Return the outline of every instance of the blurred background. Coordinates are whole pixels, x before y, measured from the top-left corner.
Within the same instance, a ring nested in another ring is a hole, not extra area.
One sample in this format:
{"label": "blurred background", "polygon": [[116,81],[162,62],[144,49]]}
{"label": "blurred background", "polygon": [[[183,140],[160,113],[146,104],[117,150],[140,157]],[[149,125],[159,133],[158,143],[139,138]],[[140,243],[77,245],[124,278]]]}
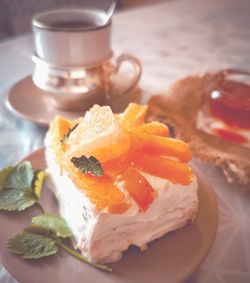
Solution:
{"label": "blurred background", "polygon": [[[111,0],[0,0],[0,41],[2,41],[17,35],[27,33],[31,31],[31,19],[34,14],[47,10],[58,8],[69,7],[80,7],[83,5],[85,6],[104,8],[109,6]],[[172,1],[170,0],[116,0],[117,4],[117,8],[116,13],[123,9],[133,9],[139,6],[150,5],[165,1]]]}

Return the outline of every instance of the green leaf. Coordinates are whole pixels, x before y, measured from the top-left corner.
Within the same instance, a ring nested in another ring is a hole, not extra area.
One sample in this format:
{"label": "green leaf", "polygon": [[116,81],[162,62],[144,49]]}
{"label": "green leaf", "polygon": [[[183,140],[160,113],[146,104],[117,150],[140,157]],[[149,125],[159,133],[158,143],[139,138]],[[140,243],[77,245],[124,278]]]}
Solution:
{"label": "green leaf", "polygon": [[15,189],[7,189],[5,188],[0,191],[0,210],[13,211],[21,211],[33,205],[37,202],[37,199],[33,192],[30,188],[25,188],[17,190]]}
{"label": "green leaf", "polygon": [[58,249],[58,248],[55,242],[52,238],[41,235],[34,233],[23,231],[22,233],[18,234],[9,240],[7,245],[9,250],[13,253],[18,255],[22,255],[22,258],[27,259],[35,259],[51,255],[57,253]]}
{"label": "green leaf", "polygon": [[6,188],[23,189],[27,189],[31,188],[32,184],[32,179],[33,181],[34,174],[31,163],[28,161],[26,161],[14,167],[14,169],[8,176],[3,186]]}
{"label": "green leaf", "polygon": [[40,170],[33,171],[32,164],[28,161],[27,161],[12,167],[6,167],[0,171],[0,210],[14,211],[16,210],[20,211],[25,209],[35,204],[39,200],[41,193],[43,183],[45,176],[45,172]]}
{"label": "green leaf", "polygon": [[34,174],[35,175],[33,181],[33,186],[32,184],[33,190],[37,198],[40,199],[41,194],[43,185],[46,175],[45,171],[40,170],[36,170]]}
{"label": "green leaf", "polygon": [[66,221],[62,218],[56,215],[55,215],[47,213],[46,214],[42,214],[32,218],[32,223],[36,225],[44,228],[47,229],[52,232],[57,236],[59,237],[66,238],[72,236],[72,233],[70,229],[67,225]]}
{"label": "green leaf", "polygon": [[69,129],[67,133],[66,133],[61,141],[59,142],[64,143],[68,140],[68,139],[71,133],[76,129],[79,124],[74,125],[73,127]]}
{"label": "green leaf", "polygon": [[9,176],[10,173],[14,171],[15,167],[11,166],[4,168],[0,171],[0,191],[3,188],[8,176]]}
{"label": "green leaf", "polygon": [[95,176],[103,176],[104,174],[103,168],[102,167],[100,163],[95,157],[91,156],[88,158],[83,155],[84,156],[78,157],[80,158],[74,157],[71,160],[71,161],[78,170],[84,173],[89,173]]}
{"label": "green leaf", "polygon": [[41,235],[49,237],[52,237],[53,236],[51,231],[47,228],[45,228],[41,226],[34,224],[30,224],[29,226],[25,227],[24,231],[32,233]]}

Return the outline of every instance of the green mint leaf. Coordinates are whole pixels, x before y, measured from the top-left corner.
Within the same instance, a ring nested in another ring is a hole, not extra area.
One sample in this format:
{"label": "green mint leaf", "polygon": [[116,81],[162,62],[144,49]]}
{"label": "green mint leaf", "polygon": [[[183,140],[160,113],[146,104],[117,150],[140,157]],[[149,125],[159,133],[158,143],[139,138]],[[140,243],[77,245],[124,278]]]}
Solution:
{"label": "green mint leaf", "polygon": [[37,202],[37,199],[33,192],[30,188],[25,188],[17,190],[15,189],[9,189],[5,188],[1,190],[0,191],[0,210],[13,211],[21,211],[33,205]]}
{"label": "green mint leaf", "polygon": [[6,181],[10,173],[12,173],[15,169],[15,167],[13,166],[8,166],[10,167],[3,168],[0,172],[0,191],[3,188]]}
{"label": "green mint leaf", "polygon": [[57,253],[58,249],[58,248],[55,242],[52,238],[46,236],[33,233],[26,231],[21,232],[23,233],[18,234],[9,240],[7,245],[9,250],[13,253],[22,256],[22,258],[27,259],[36,259],[47,256],[52,255]]}
{"label": "green mint leaf", "polygon": [[71,161],[78,170],[84,173],[89,173],[95,176],[103,176],[104,174],[103,168],[102,167],[100,163],[95,157],[91,156],[88,158],[83,155],[84,156],[78,157],[80,158],[74,157],[71,160]]}
{"label": "green mint leaf", "polygon": [[13,211],[21,211],[35,204],[39,200],[45,176],[45,172],[40,170],[33,171],[32,164],[28,161],[26,161],[13,167],[6,167],[0,171],[0,210]]}
{"label": "green mint leaf", "polygon": [[34,178],[32,182],[32,186],[34,193],[39,200],[41,195],[43,185],[46,175],[45,171],[40,170],[36,170],[34,174]]}
{"label": "green mint leaf", "polygon": [[79,124],[77,124],[71,128],[69,128],[68,132],[64,135],[63,139],[59,142],[64,143],[68,140],[68,139],[71,133],[76,129]]}
{"label": "green mint leaf", "polygon": [[66,221],[62,218],[56,215],[55,215],[47,213],[46,214],[42,214],[35,217],[33,217],[32,222],[34,224],[45,229],[47,229],[53,233],[58,237],[66,238],[72,236],[72,233],[70,229],[67,225]]}
{"label": "green mint leaf", "polygon": [[49,237],[52,237],[53,235],[51,231],[47,228],[45,228],[41,226],[34,224],[30,224],[29,226],[25,227],[24,231],[27,232],[28,232],[41,235]]}
{"label": "green mint leaf", "polygon": [[23,189],[31,188],[32,184],[32,179],[33,181],[34,174],[31,163],[28,161],[26,161],[22,163],[15,166],[13,171],[9,174],[3,186],[6,188]]}

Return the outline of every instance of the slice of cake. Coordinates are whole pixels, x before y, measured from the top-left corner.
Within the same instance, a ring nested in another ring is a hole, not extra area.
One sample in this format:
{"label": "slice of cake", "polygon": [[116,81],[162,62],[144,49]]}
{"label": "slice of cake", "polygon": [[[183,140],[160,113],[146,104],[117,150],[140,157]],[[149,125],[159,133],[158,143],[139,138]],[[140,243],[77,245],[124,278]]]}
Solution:
{"label": "slice of cake", "polygon": [[73,232],[76,245],[82,253],[94,261],[105,262],[110,262],[118,260],[130,245],[136,245],[142,249],[146,248],[148,243],[195,220],[198,206],[197,187],[196,179],[188,163],[192,157],[189,147],[183,142],[179,140],[168,138],[168,129],[164,124],[157,122],[144,123],[147,107],[135,104],[130,104],[123,114],[114,115],[108,106],[101,107],[96,104],[86,113],[85,117],[72,121],[57,116],[51,124],[45,140],[47,164],[53,184],[53,188],[59,204],[60,213],[65,219]]}

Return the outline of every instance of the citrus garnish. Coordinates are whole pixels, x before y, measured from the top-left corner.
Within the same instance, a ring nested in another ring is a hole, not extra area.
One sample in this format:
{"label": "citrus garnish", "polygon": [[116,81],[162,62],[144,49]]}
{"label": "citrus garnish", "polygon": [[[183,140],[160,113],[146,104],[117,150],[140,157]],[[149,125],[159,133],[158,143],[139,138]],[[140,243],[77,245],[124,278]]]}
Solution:
{"label": "citrus garnish", "polygon": [[[125,196],[123,189],[127,191],[129,195],[137,204],[141,211],[146,211],[156,196],[155,191],[141,172],[143,172],[166,179],[175,184],[187,185],[193,181],[193,174],[191,168],[186,164],[191,158],[191,152],[187,144],[179,140],[168,138],[168,127],[162,123],[156,122],[144,123],[148,106],[131,103],[122,114],[114,115],[108,106],[103,107],[96,105],[91,108],[83,118],[73,121],[58,117],[52,122],[50,131],[52,140],[52,148],[56,157],[56,162],[62,167],[79,190],[83,190],[87,196],[100,212],[104,210],[114,214],[120,214],[127,210],[131,205],[130,199]],[[123,186],[122,190],[117,186],[120,181]]]}

